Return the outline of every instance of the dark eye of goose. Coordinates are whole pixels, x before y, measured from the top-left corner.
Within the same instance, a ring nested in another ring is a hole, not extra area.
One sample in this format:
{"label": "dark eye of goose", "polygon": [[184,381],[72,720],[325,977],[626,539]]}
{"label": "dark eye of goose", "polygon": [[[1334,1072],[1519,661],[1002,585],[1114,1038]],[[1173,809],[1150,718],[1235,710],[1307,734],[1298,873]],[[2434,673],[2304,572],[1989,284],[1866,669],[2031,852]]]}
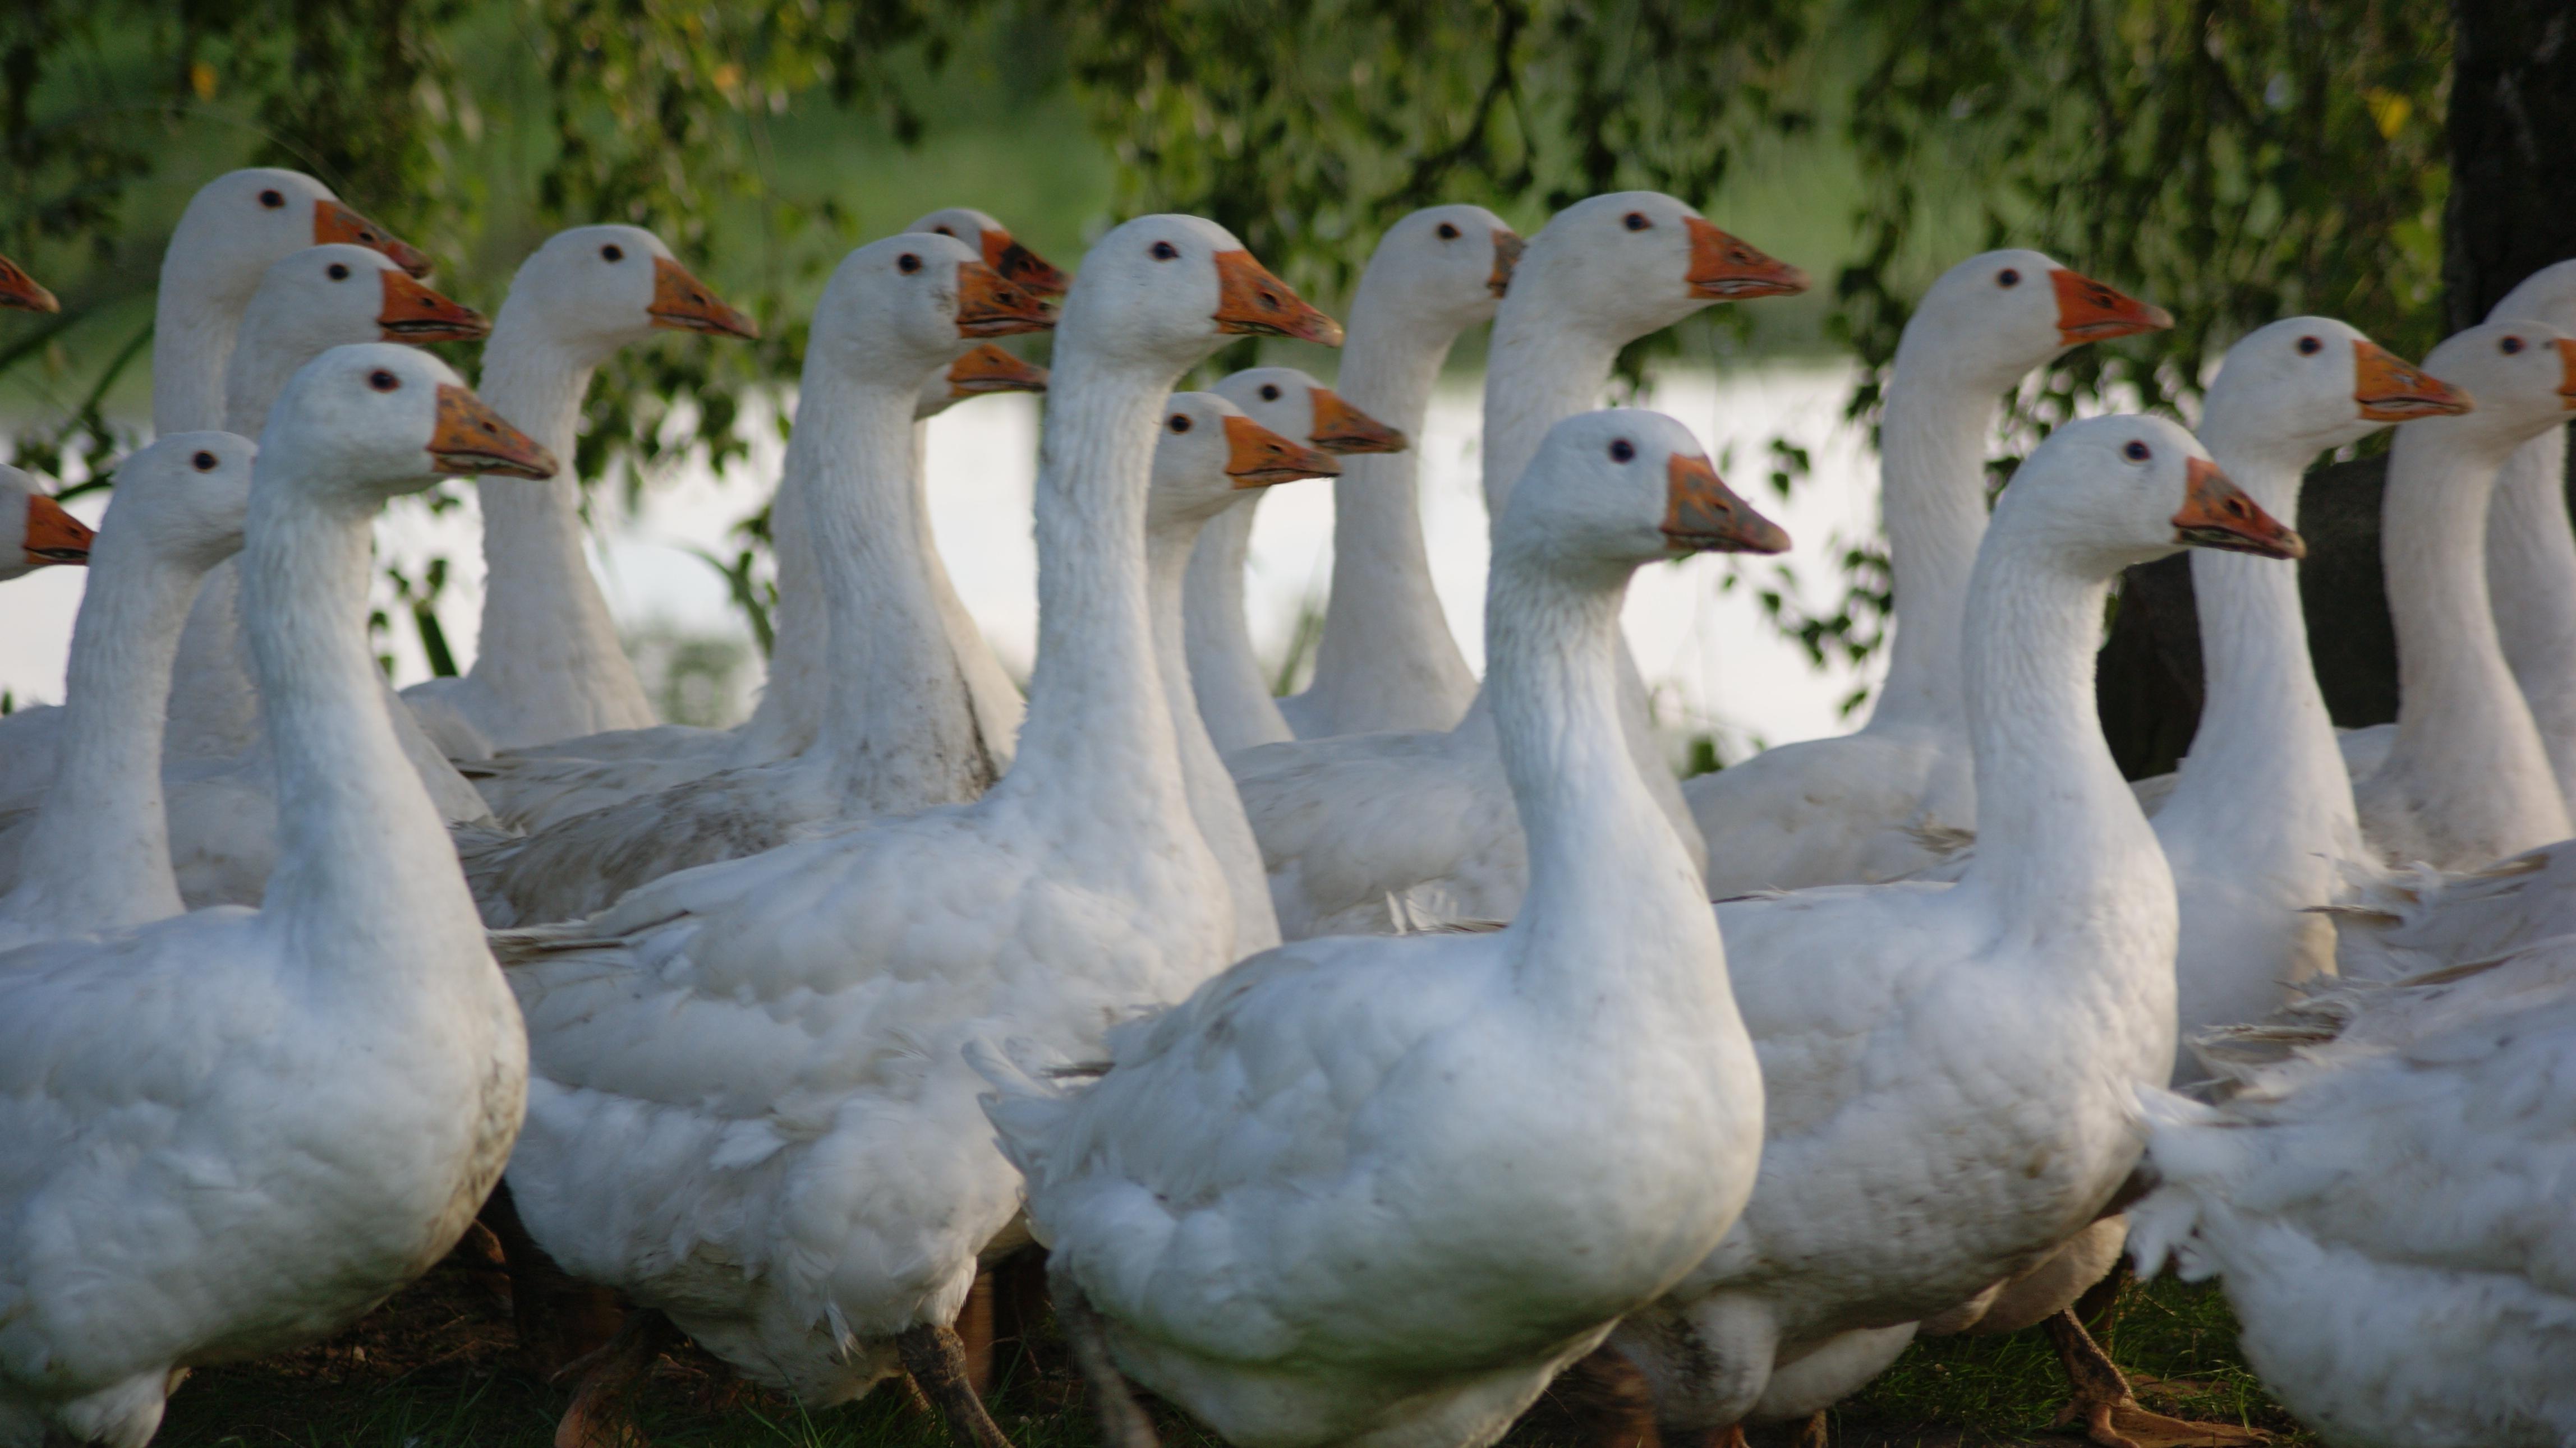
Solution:
{"label": "dark eye of goose", "polygon": [[1623,217],[1623,223],[1629,231],[1640,231],[1650,228],[1651,222],[1642,212],[1632,211]]}
{"label": "dark eye of goose", "polygon": [[259,195],[259,200],[263,207],[270,209],[279,209],[285,205],[285,200],[282,194],[273,188],[262,191]]}
{"label": "dark eye of goose", "polygon": [[932,228],[935,233],[955,238],[955,234],[952,228],[945,224]]}
{"label": "dark eye of goose", "polygon": [[602,245],[599,253],[603,259],[611,263],[622,262],[624,253],[621,247],[613,243]]}
{"label": "dark eye of goose", "polygon": [[1189,432],[1193,426],[1192,421],[1186,414],[1173,414],[1167,423],[1171,432],[1178,434]]}
{"label": "dark eye of goose", "polygon": [[345,280],[350,276],[349,268],[344,264],[335,262],[329,265],[326,270],[327,277],[336,282]]}
{"label": "dark eye of goose", "polygon": [[1266,401],[1277,401],[1281,394],[1276,384],[1263,384],[1260,389],[1260,397]]}
{"label": "dark eye of goose", "polygon": [[1634,459],[1635,450],[1631,442],[1623,438],[1613,440],[1608,447],[1609,456],[1616,462],[1625,463]]}
{"label": "dark eye of goose", "polygon": [[1999,287],[2010,288],[2018,285],[2021,278],[2019,271],[2013,268],[2007,268],[1999,272],[1996,279]]}
{"label": "dark eye of goose", "polygon": [[2149,460],[2152,454],[2148,445],[2142,441],[2133,440],[2124,445],[2123,455],[2133,461],[2143,462]]}
{"label": "dark eye of goose", "polygon": [[377,391],[389,393],[398,389],[400,385],[400,379],[388,369],[377,369],[369,374],[368,384]]}
{"label": "dark eye of goose", "polygon": [[219,464],[216,456],[212,451],[200,450],[193,454],[191,461],[194,467],[200,472],[211,472]]}
{"label": "dark eye of goose", "polygon": [[2322,343],[2320,339],[2312,335],[2301,336],[2297,343],[2297,350],[2303,355],[2316,355],[2322,348]]}
{"label": "dark eye of goose", "polygon": [[898,258],[898,269],[905,274],[915,273],[920,270],[922,263],[917,254],[907,252],[902,254]]}
{"label": "dark eye of goose", "polygon": [[1176,260],[1179,255],[1178,249],[1168,241],[1156,241],[1150,249],[1151,256],[1158,261]]}
{"label": "dark eye of goose", "polygon": [[2507,355],[2519,354],[2524,348],[2524,340],[2518,336],[2507,336],[2500,341],[2500,350]]}
{"label": "dark eye of goose", "polygon": [[1460,232],[1454,224],[1444,221],[1436,226],[1436,235],[1444,241],[1458,239]]}

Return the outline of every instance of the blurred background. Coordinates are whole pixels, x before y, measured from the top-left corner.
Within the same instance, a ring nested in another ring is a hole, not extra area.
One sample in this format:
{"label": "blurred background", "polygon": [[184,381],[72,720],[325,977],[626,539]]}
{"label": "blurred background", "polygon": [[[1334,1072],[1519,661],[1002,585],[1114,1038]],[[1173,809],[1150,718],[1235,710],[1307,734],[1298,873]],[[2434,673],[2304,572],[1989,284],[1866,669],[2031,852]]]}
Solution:
{"label": "blurred background", "polygon": [[[2191,415],[2206,370],[2241,331],[2294,311],[2337,314],[2411,356],[2576,242],[2563,182],[2576,160],[2576,50],[2563,0],[1880,0],[1118,1],[632,0],[15,0],[0,19],[0,245],[62,295],[61,316],[0,325],[0,428],[14,457],[96,508],[145,423],[152,292],[167,231],[197,184],[244,163],[299,167],[437,258],[442,290],[490,312],[522,257],[556,227],[609,219],[646,225],[765,329],[757,347],[677,339],[630,351],[595,387],[579,461],[608,592],[670,718],[714,724],[742,714],[759,683],[770,574],[764,518],[812,300],[839,255],[940,205],[980,206],[1062,266],[1118,218],[1165,208],[1214,216],[1310,298],[1336,312],[1383,227],[1420,204],[1476,200],[1530,234],[1561,204],[1604,189],[1665,189],[1818,281],[1805,297],[1714,308],[1623,357],[1619,388],[1694,426],[1733,483],[1781,516],[1799,543],[1785,561],[1703,559],[1643,576],[1627,618],[1680,764],[1707,769],[1761,745],[1848,728],[1874,681],[1887,607],[1871,438],[1879,387],[1910,297],[1950,262],[1991,245],[2030,245],[2176,313],[2174,332],[2079,350],[2020,394],[1996,443],[1997,476],[2055,421],[2116,405]],[[1025,669],[1034,629],[1027,499],[1040,409],[1027,398],[964,404],[932,429],[934,525],[962,592],[1008,662]],[[481,578],[470,492],[453,488],[390,514],[380,535],[379,649],[399,681],[470,665]],[[1474,487],[1481,336],[1461,344],[1421,445],[1434,568],[1454,625],[1476,659],[1485,530]],[[1307,483],[1266,504],[1251,576],[1257,638],[1283,689],[1298,685],[1329,568],[1329,492]],[[0,615],[0,704],[55,700],[80,572],[53,569],[11,587]],[[1333,376],[1328,350],[1247,342],[1211,363],[1209,377],[1259,359]],[[2151,707],[2196,707],[2196,658],[2148,691]]]}

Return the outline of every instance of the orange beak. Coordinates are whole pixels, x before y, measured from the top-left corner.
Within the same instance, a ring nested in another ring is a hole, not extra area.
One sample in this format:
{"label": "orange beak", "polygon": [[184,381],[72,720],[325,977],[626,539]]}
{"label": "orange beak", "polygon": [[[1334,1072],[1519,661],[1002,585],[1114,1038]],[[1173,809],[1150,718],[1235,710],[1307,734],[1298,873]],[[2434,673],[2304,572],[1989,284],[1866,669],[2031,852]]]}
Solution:
{"label": "orange beak", "polygon": [[2052,280],[2058,304],[2058,323],[2062,344],[2070,346],[2172,327],[2173,319],[2164,308],[2138,301],[2108,286],[2065,268],[2054,270]]}
{"label": "orange beak", "polygon": [[983,343],[952,364],[947,374],[952,398],[1006,392],[1046,392],[1048,383],[1048,369],[1024,361],[996,345]]}
{"label": "orange beak", "polygon": [[1239,414],[1226,416],[1223,422],[1230,451],[1226,471],[1236,489],[1262,488],[1303,478],[1337,476],[1341,470],[1334,460],[1321,451],[1294,442]]}
{"label": "orange beak", "polygon": [[2562,359],[2562,381],[2559,391],[2562,401],[2563,410],[2576,410],[2576,338],[2561,337],[2556,344]]}
{"label": "orange beak", "polygon": [[1023,290],[1041,298],[1060,297],[1069,289],[1070,277],[998,228],[981,232],[979,239],[984,262],[1004,279]]}
{"label": "orange beak", "polygon": [[429,258],[417,249],[395,237],[388,231],[340,202],[324,200],[316,202],[314,222],[314,244],[352,243],[378,251],[414,278],[425,278],[433,270]]}
{"label": "orange beak", "polygon": [[1668,512],[1661,529],[1674,552],[1736,552],[1775,554],[1787,551],[1792,544],[1786,532],[1731,491],[1704,457],[1675,453],[1668,462]]}
{"label": "orange beak", "polygon": [[0,256],[0,307],[44,313],[59,312],[59,303],[51,292],[36,282],[23,270],[7,258]]}
{"label": "orange beak", "polygon": [[550,451],[505,421],[472,391],[450,384],[438,385],[436,425],[428,446],[437,473],[462,476],[479,475],[540,479],[552,477],[559,468]]}
{"label": "orange beak", "polygon": [[1691,297],[1736,300],[1802,293],[1810,284],[1802,269],[1776,260],[1696,216],[1684,218],[1692,249],[1687,280]]}
{"label": "orange beak", "polygon": [[718,299],[704,284],[668,257],[654,258],[655,295],[647,310],[652,326],[756,340],[760,329],[748,316]]}
{"label": "orange beak", "polygon": [[2421,417],[2462,414],[2473,410],[2473,401],[2464,391],[2426,374],[2367,339],[2355,339],[2356,380],[2354,397],[2363,420],[2399,422]]}
{"label": "orange beak", "polygon": [[1008,281],[997,269],[981,263],[969,261],[958,263],[958,296],[955,319],[960,336],[987,337],[1050,330],[1056,325],[1053,313],[1036,295]]}
{"label": "orange beak", "polygon": [[1526,248],[1526,241],[1516,233],[1504,228],[1496,228],[1493,232],[1495,261],[1486,285],[1496,298],[1506,297],[1510,282],[1518,261]]}
{"label": "orange beak", "polygon": [[2198,458],[2188,460],[2186,503],[2172,518],[2177,542],[2190,546],[2248,553],[2275,559],[2300,559],[2306,555],[2304,541],[2297,533],[2268,514],[2237,488],[2213,462]]}
{"label": "orange beak", "polygon": [[1404,433],[1365,414],[1328,388],[1318,387],[1311,389],[1313,424],[1310,440],[1318,449],[1331,454],[1388,453],[1403,451],[1408,445]]}
{"label": "orange beak", "polygon": [[23,561],[28,568],[59,564],[86,565],[95,535],[92,529],[75,518],[50,496],[31,492],[27,497],[22,549]]}
{"label": "orange beak", "polygon": [[487,317],[448,298],[397,269],[381,272],[382,302],[378,320],[383,340],[409,343],[480,339],[488,336],[492,325]]}
{"label": "orange beak", "polygon": [[1219,278],[1219,303],[1213,317],[1222,333],[1281,336],[1338,347],[1344,338],[1342,326],[1307,303],[1263,267],[1247,250],[1219,253],[1214,259]]}

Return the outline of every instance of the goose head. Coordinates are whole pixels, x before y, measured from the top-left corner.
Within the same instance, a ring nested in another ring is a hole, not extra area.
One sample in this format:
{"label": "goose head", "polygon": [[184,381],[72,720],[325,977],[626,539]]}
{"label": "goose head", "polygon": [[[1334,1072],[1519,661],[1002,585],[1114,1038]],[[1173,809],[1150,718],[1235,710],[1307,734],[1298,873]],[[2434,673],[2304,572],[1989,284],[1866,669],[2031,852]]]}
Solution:
{"label": "goose head", "polygon": [[129,537],[140,538],[151,553],[202,571],[211,568],[240,551],[257,447],[250,439],[223,431],[192,431],[165,435],[121,460],[114,471],[115,486],[104,527],[118,547]]}
{"label": "goose head", "polygon": [[[2350,325],[2322,316],[2287,317],[2251,332],[2229,349],[2209,389],[2199,434],[2234,457],[2250,453],[2272,459],[2293,476],[2319,451],[2348,444],[2394,422],[2470,411],[2468,394],[2392,355]],[[2266,500],[2267,506],[2284,506],[2287,500]]]}
{"label": "goose head", "polygon": [[1960,378],[1980,393],[1997,393],[2015,385],[2027,372],[2081,344],[2172,327],[2172,316],[2162,308],[2135,300],[2032,249],[2008,249],[1979,254],[1951,267],[1927,289],[1907,323],[1899,352],[1932,348],[1940,371]]}
{"label": "goose head", "polygon": [[90,528],[75,518],[38,485],[32,476],[14,467],[0,463],[0,581],[17,578],[38,568],[55,565],[85,565],[95,536]]}
{"label": "goose head", "polygon": [[1791,544],[1785,532],[1724,485],[1691,431],[1664,414],[1641,409],[1615,408],[1579,414],[1551,427],[1522,482],[1511,491],[1495,536],[1496,552],[1548,559],[1579,571],[1607,570],[1620,576],[1649,561],[1696,552],[1783,553]]}
{"label": "goose head", "polygon": [[1435,332],[1455,333],[1491,318],[1508,289],[1524,249],[1523,239],[1491,211],[1471,204],[1448,204],[1419,209],[1396,222],[1385,233],[1371,257],[1361,284],[1368,310],[1391,309],[1407,324]]}
{"label": "goose head", "polygon": [[270,265],[244,312],[241,334],[244,346],[255,345],[253,339],[304,360],[333,345],[370,340],[417,343],[479,339],[489,334],[490,320],[419,282],[382,253],[351,244],[339,243],[307,247]]}
{"label": "goose head", "polygon": [[1541,308],[1558,324],[1619,345],[1671,325],[1715,302],[1794,294],[1807,290],[1807,275],[1716,228],[1685,202],[1661,193],[1638,191],[1595,195],[1559,211],[1519,257],[1502,311]]}
{"label": "goose head", "polygon": [[50,291],[39,284],[14,262],[5,257],[0,257],[0,308],[50,313],[59,311],[59,303]]}
{"label": "goose head", "polygon": [[1147,515],[1148,529],[1200,524],[1229,507],[1246,492],[1300,479],[1338,475],[1339,466],[1320,449],[1303,445],[1259,423],[1221,395],[1208,392],[1183,392],[1172,395],[1164,410],[1153,463]]}
{"label": "goose head", "polygon": [[835,270],[813,315],[808,347],[808,367],[821,362],[847,378],[879,386],[923,387],[925,377],[943,373],[976,346],[978,338],[1047,329],[1053,317],[1037,297],[1005,281],[965,243],[936,233],[904,233],[850,251]]}
{"label": "goose head", "polygon": [[1172,377],[1201,361],[1233,336],[1268,335],[1338,346],[1343,336],[1340,325],[1311,306],[1260,264],[1229,231],[1211,221],[1178,213],[1140,217],[1113,229],[1093,247],[1066,297],[1059,328],[1067,344],[1087,349],[1085,356]]}
{"label": "goose head", "polygon": [[907,232],[945,234],[968,244],[985,264],[1017,287],[1042,298],[1062,297],[1070,285],[1071,278],[1013,238],[1000,222],[988,214],[972,208],[954,207],[930,212],[903,229]]}
{"label": "goose head", "polygon": [[2576,408],[2576,340],[2544,323],[2523,319],[2482,323],[2452,335],[2428,353],[2423,367],[2457,385],[2475,399],[2475,410],[2460,416],[2434,417],[2408,424],[2410,428],[2439,432],[2445,447],[2470,450],[2482,456],[2499,458],[2533,438],[2568,421]]}
{"label": "goose head", "polygon": [[352,244],[380,252],[414,278],[425,277],[431,269],[427,256],[337,199],[327,187],[302,173],[276,168],[251,168],[228,173],[204,185],[192,198],[173,233],[165,270],[222,298],[246,297],[276,260],[315,245]]}
{"label": "goose head", "polygon": [[2489,321],[2529,318],[2545,323],[2563,333],[2576,336],[2576,258],[2539,269],[2516,286],[2490,310]]}
{"label": "goose head", "polygon": [[1236,372],[1218,382],[1213,390],[1263,427],[1287,437],[1301,439],[1323,452],[1337,455],[1399,452],[1409,445],[1403,433],[1369,416],[1300,370],[1286,367],[1259,367]]}
{"label": "goose head", "polygon": [[916,408],[915,419],[928,419],[969,398],[1008,392],[1045,393],[1050,375],[1046,367],[1025,361],[994,343],[978,344],[947,367],[925,378]]}
{"label": "goose head", "polygon": [[2019,538],[2035,537],[2087,578],[2106,582],[2125,568],[2171,555],[2184,547],[2205,547],[2282,559],[2302,558],[2306,549],[2298,534],[2260,507],[2224,475],[2189,431],[2167,419],[2134,414],[2082,419],[2059,427],[2022,463],[1996,505],[1993,528]]}
{"label": "goose head", "polygon": [[514,276],[502,309],[516,325],[523,318],[577,361],[593,366],[658,330],[679,330],[755,339],[759,328],[749,317],[724,302],[676,260],[661,239],[643,227],[592,224],[556,233],[523,262]]}
{"label": "goose head", "polygon": [[373,342],[336,346],[305,365],[290,378],[273,408],[259,442],[260,478],[284,477],[307,502],[335,502],[370,513],[392,496],[424,490],[444,476],[552,477],[558,465],[549,451],[507,422],[470,390],[447,364],[424,352],[400,345]]}

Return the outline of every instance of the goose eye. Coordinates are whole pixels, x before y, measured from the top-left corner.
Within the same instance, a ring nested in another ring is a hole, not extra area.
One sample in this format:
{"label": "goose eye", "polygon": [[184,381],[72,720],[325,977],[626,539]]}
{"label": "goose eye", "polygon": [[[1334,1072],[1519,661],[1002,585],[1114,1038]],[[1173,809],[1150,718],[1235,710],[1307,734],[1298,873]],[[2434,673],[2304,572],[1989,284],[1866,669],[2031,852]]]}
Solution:
{"label": "goose eye", "polygon": [[1179,255],[1178,249],[1168,241],[1156,241],[1150,249],[1151,256],[1158,261],[1176,260]]}
{"label": "goose eye", "polygon": [[911,274],[919,271],[923,263],[917,254],[907,252],[902,254],[898,258],[898,270],[906,274]]}
{"label": "goose eye", "polygon": [[1635,450],[1631,442],[1624,438],[1612,440],[1608,448],[1609,455],[1615,462],[1626,463],[1634,459]]}
{"label": "goose eye", "polygon": [[1629,231],[1641,231],[1649,228],[1651,224],[1649,220],[1642,212],[1632,211],[1623,217],[1623,223]]}
{"label": "goose eye", "polygon": [[2524,350],[2524,340],[2518,336],[2507,336],[2500,341],[2500,350],[2507,355],[2517,354]]}
{"label": "goose eye", "polygon": [[1274,384],[1264,384],[1260,389],[1260,395],[1264,401],[1277,401],[1280,396],[1280,389]]}
{"label": "goose eye", "polygon": [[219,463],[216,455],[210,451],[200,450],[192,455],[192,464],[198,471],[207,472],[213,471]]}
{"label": "goose eye", "polygon": [[346,280],[350,275],[348,267],[344,264],[335,262],[329,265],[326,270],[327,277],[336,282]]}
{"label": "goose eye", "polygon": [[2013,268],[2007,268],[1998,273],[1996,280],[1999,287],[2006,288],[2017,286],[2021,279],[2019,271]]}
{"label": "goose eye", "polygon": [[1174,414],[1169,419],[1167,424],[1170,431],[1176,434],[1186,433],[1190,431],[1193,425],[1191,418],[1184,414]]}
{"label": "goose eye", "polygon": [[1444,241],[1457,239],[1460,235],[1458,228],[1452,223],[1442,222],[1436,226],[1436,235]]}
{"label": "goose eye", "polygon": [[2312,335],[2307,335],[2300,338],[2297,343],[2297,350],[2303,355],[2315,355],[2322,349],[2322,343],[2320,339]]}
{"label": "goose eye", "polygon": [[2152,455],[2151,449],[2142,441],[2132,440],[2123,447],[2123,455],[2133,461],[2143,462],[2149,460]]}
{"label": "goose eye", "polygon": [[622,248],[614,243],[602,245],[599,253],[603,259],[611,263],[621,262],[624,256]]}
{"label": "goose eye", "polygon": [[261,192],[258,199],[263,207],[270,209],[279,209],[285,205],[285,200],[282,194],[274,189],[268,189]]}
{"label": "goose eye", "polygon": [[955,233],[950,226],[943,224],[932,228],[935,233],[955,238]]}
{"label": "goose eye", "polygon": [[399,378],[389,370],[379,368],[368,375],[368,383],[374,390],[389,393],[398,389],[401,384]]}

